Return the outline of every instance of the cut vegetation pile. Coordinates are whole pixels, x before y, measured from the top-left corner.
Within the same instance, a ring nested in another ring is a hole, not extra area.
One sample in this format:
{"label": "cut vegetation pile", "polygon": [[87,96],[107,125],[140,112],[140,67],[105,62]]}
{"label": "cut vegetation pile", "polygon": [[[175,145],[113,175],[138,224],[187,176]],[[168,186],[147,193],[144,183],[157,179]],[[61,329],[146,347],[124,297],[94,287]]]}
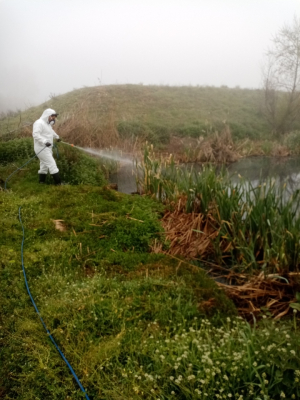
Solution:
{"label": "cut vegetation pile", "polygon": [[168,254],[185,256],[188,259],[194,259],[200,257],[205,259],[214,253],[213,241],[215,240],[219,233],[216,229],[216,222],[211,215],[206,216],[200,213],[188,213],[184,212],[180,209],[181,200],[174,211],[167,211],[162,219],[162,224],[166,233],[166,237],[169,242]]}
{"label": "cut vegetation pile", "polygon": [[233,300],[242,316],[251,320],[253,315],[258,316],[263,312],[278,319],[281,318],[295,310],[300,311],[300,273],[287,273],[284,277],[274,274],[266,275],[261,273],[257,276],[251,277],[240,274],[223,275],[232,285],[228,285],[218,282],[218,285],[225,290],[229,297]]}

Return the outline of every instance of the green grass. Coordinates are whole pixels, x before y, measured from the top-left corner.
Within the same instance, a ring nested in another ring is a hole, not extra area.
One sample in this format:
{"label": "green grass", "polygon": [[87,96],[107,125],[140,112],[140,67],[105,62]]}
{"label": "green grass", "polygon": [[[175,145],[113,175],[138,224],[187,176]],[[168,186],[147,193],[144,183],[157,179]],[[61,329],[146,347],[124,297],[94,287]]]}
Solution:
{"label": "green grass", "polygon": [[[213,399],[218,398],[261,399],[279,399],[282,391],[287,398],[299,398],[299,334],[296,319],[284,323],[264,322],[258,328],[236,318],[236,310],[231,302],[202,269],[149,251],[155,240],[167,246],[159,220],[164,208],[158,201],[142,196],[126,196],[97,185],[67,185],[58,187],[36,183],[37,164],[16,175],[10,182],[8,191],[0,191],[1,228],[0,233],[0,397],[4,399],[41,400],[81,399],[83,395],[44,330],[26,292],[21,266],[22,229],[17,217],[20,205],[25,230],[24,261],[30,289],[44,321],[75,371],[92,400],[121,399]],[[8,159],[7,164],[1,167],[1,176],[5,177],[13,168]],[[56,230],[54,220],[63,220],[64,231]],[[20,164],[21,160],[15,159],[14,163]],[[97,171],[97,163],[92,167]]]}
{"label": "green grass", "polygon": [[222,130],[225,121],[230,127],[235,141],[247,137],[255,140],[262,137],[269,136],[269,128],[264,118],[261,108],[263,100],[263,92],[260,90],[220,88],[212,87],[194,87],[190,86],[180,87],[132,85],[111,85],[78,89],[68,93],[57,96],[42,104],[24,111],[21,115],[12,116],[0,119],[0,136],[16,129],[21,125],[34,122],[42,113],[45,108],[50,107],[60,113],[58,126],[62,124],[61,133],[64,133],[63,123],[74,114],[79,118],[78,123],[84,119],[89,126],[90,136],[94,130],[99,136],[104,128],[113,124],[122,137],[140,136],[156,143],[167,143],[171,135],[188,136],[194,137],[205,136],[216,130]]}
{"label": "green grass", "polygon": [[[117,356],[121,358],[135,353],[135,346],[139,345],[141,327],[145,337],[150,336],[148,325],[156,321],[163,330],[168,330],[169,322],[189,324],[192,318],[210,315],[217,319],[220,315],[235,314],[234,306],[216,286],[201,270],[192,271],[160,255],[149,253],[150,246],[154,239],[164,241],[159,221],[162,205],[150,199],[123,195],[97,186],[69,185],[58,187],[37,184],[34,179],[36,172],[32,169],[17,175],[10,183],[10,191],[0,192],[0,207],[2,217],[0,238],[1,254],[0,268],[1,338],[0,387],[3,398],[42,399],[81,398],[69,372],[44,332],[27,295],[20,265],[22,232],[18,217],[18,208],[22,206],[22,218],[25,229],[24,260],[31,292],[47,325],[93,398],[107,398],[106,392],[115,395],[122,390],[113,377],[98,372],[105,363]],[[67,231],[62,232],[56,229],[53,220],[62,219]],[[216,299],[215,308],[206,310],[203,305],[212,297]],[[6,168],[9,172],[12,166],[8,164]],[[138,327],[139,335],[133,334]]]}

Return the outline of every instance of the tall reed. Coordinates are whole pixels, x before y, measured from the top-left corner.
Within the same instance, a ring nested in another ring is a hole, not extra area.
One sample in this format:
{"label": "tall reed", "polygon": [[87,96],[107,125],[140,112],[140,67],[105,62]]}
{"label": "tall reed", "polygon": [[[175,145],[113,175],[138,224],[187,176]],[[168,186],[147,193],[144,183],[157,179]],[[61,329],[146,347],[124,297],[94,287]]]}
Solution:
{"label": "tall reed", "polygon": [[235,269],[251,272],[255,270],[261,270],[267,273],[283,273],[299,270],[300,258],[299,252],[300,234],[300,217],[298,212],[300,200],[300,190],[295,191],[291,196],[287,191],[285,185],[279,187],[275,185],[275,181],[270,179],[255,186],[241,178],[237,184],[230,181],[229,177],[224,169],[217,171],[215,167],[209,165],[202,168],[200,172],[193,169],[189,169],[175,164],[172,156],[164,160],[156,160],[152,147],[146,146],[142,163],[137,165],[138,186],[140,191],[155,197],[168,205],[181,204],[182,210],[187,213],[203,213],[206,217],[210,214],[210,222],[219,233],[213,243],[215,250],[214,261]]}

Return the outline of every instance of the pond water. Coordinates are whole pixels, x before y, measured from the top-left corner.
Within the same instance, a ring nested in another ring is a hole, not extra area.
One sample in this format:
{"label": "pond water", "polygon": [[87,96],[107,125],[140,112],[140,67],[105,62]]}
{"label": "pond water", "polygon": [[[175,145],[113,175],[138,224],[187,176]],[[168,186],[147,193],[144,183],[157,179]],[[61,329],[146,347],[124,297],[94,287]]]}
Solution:
{"label": "pond water", "polygon": [[227,166],[230,178],[233,182],[237,182],[240,179],[238,175],[240,175],[246,180],[251,182],[252,186],[258,186],[259,182],[267,180],[269,178],[273,178],[278,186],[286,184],[286,194],[291,194],[298,189],[300,189],[300,157],[251,157],[242,159],[237,162]]}
{"label": "pond water", "polygon": [[[244,158],[232,164],[226,166],[229,173],[230,179],[234,182],[238,182],[240,175],[247,180],[251,182],[253,186],[256,186],[260,180],[265,180],[268,178],[274,178],[278,185],[286,183],[287,190],[291,193],[300,188],[300,157],[250,157],[248,158]],[[135,167],[133,163],[129,164],[121,164],[118,172],[110,176],[110,182],[118,184],[118,191],[129,194],[136,191]],[[193,169],[201,169],[201,164],[193,164]]]}
{"label": "pond water", "polygon": [[132,165],[131,163],[121,163],[120,166],[119,170],[115,173],[111,174],[109,178],[110,183],[116,183],[118,186],[118,191],[129,194],[137,191],[136,181],[136,177],[135,173],[136,171],[134,163],[132,161]]}

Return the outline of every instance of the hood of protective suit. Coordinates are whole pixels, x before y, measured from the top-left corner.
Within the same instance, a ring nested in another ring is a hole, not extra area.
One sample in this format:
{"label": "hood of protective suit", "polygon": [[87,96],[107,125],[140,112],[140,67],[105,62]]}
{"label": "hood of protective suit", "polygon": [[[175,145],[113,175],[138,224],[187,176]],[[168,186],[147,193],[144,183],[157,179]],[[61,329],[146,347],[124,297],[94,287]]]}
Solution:
{"label": "hood of protective suit", "polygon": [[[59,137],[55,132],[49,123],[48,119],[52,114],[56,114],[55,110],[49,108],[44,111],[42,115],[38,120],[34,122],[33,127],[33,133],[32,133],[34,140],[35,151],[38,151],[40,147],[44,147],[46,143],[54,144],[53,143],[53,138],[54,138],[58,139]],[[48,150],[43,150],[46,151]]]}
{"label": "hood of protective suit", "polygon": [[48,120],[49,116],[54,115],[52,114],[57,114],[55,110],[49,108],[45,110],[40,118],[41,119],[45,122],[48,123]]}

